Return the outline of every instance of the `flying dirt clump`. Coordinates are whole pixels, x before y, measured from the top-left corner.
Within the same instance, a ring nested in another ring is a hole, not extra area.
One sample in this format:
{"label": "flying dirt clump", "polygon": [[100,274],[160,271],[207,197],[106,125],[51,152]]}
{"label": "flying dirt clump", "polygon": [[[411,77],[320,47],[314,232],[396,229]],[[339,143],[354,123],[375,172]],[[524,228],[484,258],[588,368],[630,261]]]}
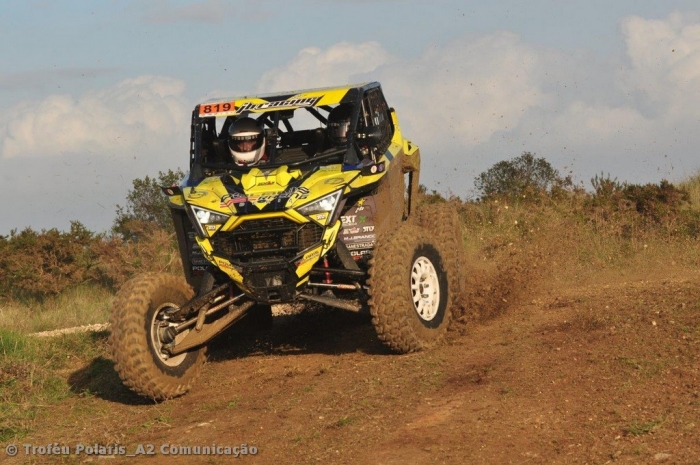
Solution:
{"label": "flying dirt clump", "polygon": [[[466,203],[453,199],[449,202],[455,204],[461,219],[462,240],[458,253],[460,268],[460,294],[453,311],[453,321],[450,329],[462,333],[468,330],[472,323],[495,317],[508,311],[511,306],[526,298],[537,289],[542,280],[550,275],[556,267],[560,267],[570,254],[562,253],[577,238],[568,232],[572,229],[559,219],[545,218],[547,226],[534,227],[532,217],[520,222],[512,217],[522,218],[523,212],[506,206],[493,208],[477,203]],[[488,228],[505,224],[511,225],[495,234],[485,233],[483,223],[488,223]]]}

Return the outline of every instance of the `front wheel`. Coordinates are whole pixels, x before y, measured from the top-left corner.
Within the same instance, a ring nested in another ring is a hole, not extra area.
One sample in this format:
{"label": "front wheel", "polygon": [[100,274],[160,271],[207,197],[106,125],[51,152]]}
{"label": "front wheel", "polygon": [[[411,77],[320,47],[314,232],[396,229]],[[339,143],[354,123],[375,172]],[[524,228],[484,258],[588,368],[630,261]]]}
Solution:
{"label": "front wheel", "polygon": [[370,296],[370,308],[373,318],[373,323],[380,339],[393,350],[403,353],[415,351],[431,347],[443,337],[451,319],[452,292],[449,283],[453,282],[448,273],[442,253],[424,229],[409,223],[405,223],[378,240],[370,264],[369,292]]}
{"label": "front wheel", "polygon": [[181,395],[188,391],[205,361],[205,347],[170,357],[165,348],[165,343],[173,340],[177,343],[185,337],[189,330],[176,333],[173,328],[176,324],[168,320],[168,314],[176,310],[191,299],[195,293],[183,279],[161,273],[138,276],[125,284],[115,297],[110,320],[111,335],[109,340],[115,364],[115,369],[126,386],[139,394],[160,401]]}

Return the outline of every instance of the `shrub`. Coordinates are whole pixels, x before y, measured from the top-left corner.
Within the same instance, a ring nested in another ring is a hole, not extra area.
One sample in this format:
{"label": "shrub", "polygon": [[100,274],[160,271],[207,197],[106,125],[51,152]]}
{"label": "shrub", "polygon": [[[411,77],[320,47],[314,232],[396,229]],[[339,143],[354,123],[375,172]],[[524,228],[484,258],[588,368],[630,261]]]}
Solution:
{"label": "shrub", "polygon": [[667,234],[675,235],[680,234],[692,237],[697,237],[699,229],[697,225],[698,211],[689,209],[691,197],[687,189],[676,186],[666,180],[662,180],[659,184],[648,183],[644,185],[623,183],[602,174],[594,177],[591,181],[594,191],[586,200],[585,205],[592,220],[599,219],[608,223],[615,222],[619,224],[625,223],[622,228],[629,235],[632,230],[643,230],[650,233],[654,229],[661,229]]}
{"label": "shrub", "polygon": [[137,274],[152,271],[166,271],[174,274],[183,275],[182,266],[174,235],[162,229],[152,229],[146,222],[134,222],[125,224],[134,235],[143,238],[137,241],[127,241],[118,236],[112,236],[92,244],[92,252],[95,257],[95,276],[101,284],[115,291],[119,289],[123,283]]}
{"label": "shrub", "polygon": [[570,177],[562,178],[557,171],[543,158],[535,158],[531,152],[524,152],[521,156],[511,160],[499,162],[478,176],[475,181],[475,186],[483,198],[506,197],[512,198],[526,196],[531,196],[544,193],[549,194],[555,190],[570,187],[572,183]]}
{"label": "shrub", "polygon": [[71,222],[70,232],[61,232],[56,229],[44,230],[39,233],[28,228],[19,233],[12,231],[9,238],[4,238],[0,245],[0,290],[4,295],[15,294],[27,294],[35,296],[58,294],[68,286],[85,281],[90,278],[89,272],[93,264],[94,258],[90,251],[91,242],[100,239],[78,222]]}
{"label": "shrub", "polygon": [[151,229],[162,229],[169,232],[174,232],[167,198],[160,187],[176,184],[184,177],[184,173],[179,169],[175,171],[159,172],[157,178],[146,177],[142,179],[138,178],[132,181],[133,187],[127,194],[127,202],[125,207],[117,205],[117,211],[112,230],[125,239],[132,240],[137,240],[143,237],[136,234],[137,229],[142,232]]}

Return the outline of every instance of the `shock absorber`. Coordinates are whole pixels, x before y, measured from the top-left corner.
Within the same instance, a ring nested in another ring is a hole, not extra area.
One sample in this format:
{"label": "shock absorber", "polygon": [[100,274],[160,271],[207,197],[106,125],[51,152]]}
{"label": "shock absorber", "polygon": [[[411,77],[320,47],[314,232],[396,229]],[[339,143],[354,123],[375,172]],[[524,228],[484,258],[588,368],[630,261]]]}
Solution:
{"label": "shock absorber", "polygon": [[[331,273],[328,271],[326,271],[325,274],[325,281],[323,281],[327,284],[331,284],[332,282],[331,277]],[[328,260],[326,256],[324,256],[324,268],[329,268],[329,264]]]}

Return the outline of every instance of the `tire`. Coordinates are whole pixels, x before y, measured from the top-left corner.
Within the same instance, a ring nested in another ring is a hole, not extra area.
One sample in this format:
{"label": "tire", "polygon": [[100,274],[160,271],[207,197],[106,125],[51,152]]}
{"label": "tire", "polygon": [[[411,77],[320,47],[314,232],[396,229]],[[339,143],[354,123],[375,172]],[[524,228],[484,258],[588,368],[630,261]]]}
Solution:
{"label": "tire", "polygon": [[453,303],[457,304],[461,290],[461,269],[463,257],[462,227],[457,210],[451,205],[447,203],[437,203],[422,206],[417,215],[418,226],[434,231],[436,239],[439,243],[444,251],[444,260],[450,280],[450,289],[452,289]]}
{"label": "tire", "polygon": [[[182,305],[194,297],[194,292],[184,279],[161,273],[151,273],[136,277],[126,283],[117,294],[113,302],[110,322],[111,334],[109,340],[117,373],[127,387],[139,394],[157,401],[169,399],[187,393],[205,361],[206,347],[196,349],[170,358],[159,350],[162,344],[156,330],[160,320],[158,318],[164,310]],[[187,334],[187,330],[177,335],[180,339]]]}
{"label": "tire", "polygon": [[402,223],[398,228],[380,237],[375,247],[370,264],[369,279],[370,309],[372,316],[372,321],[380,339],[393,350],[400,353],[407,353],[432,347],[444,336],[451,319],[452,291],[449,283],[453,281],[446,268],[442,253],[425,230],[412,223]]}

